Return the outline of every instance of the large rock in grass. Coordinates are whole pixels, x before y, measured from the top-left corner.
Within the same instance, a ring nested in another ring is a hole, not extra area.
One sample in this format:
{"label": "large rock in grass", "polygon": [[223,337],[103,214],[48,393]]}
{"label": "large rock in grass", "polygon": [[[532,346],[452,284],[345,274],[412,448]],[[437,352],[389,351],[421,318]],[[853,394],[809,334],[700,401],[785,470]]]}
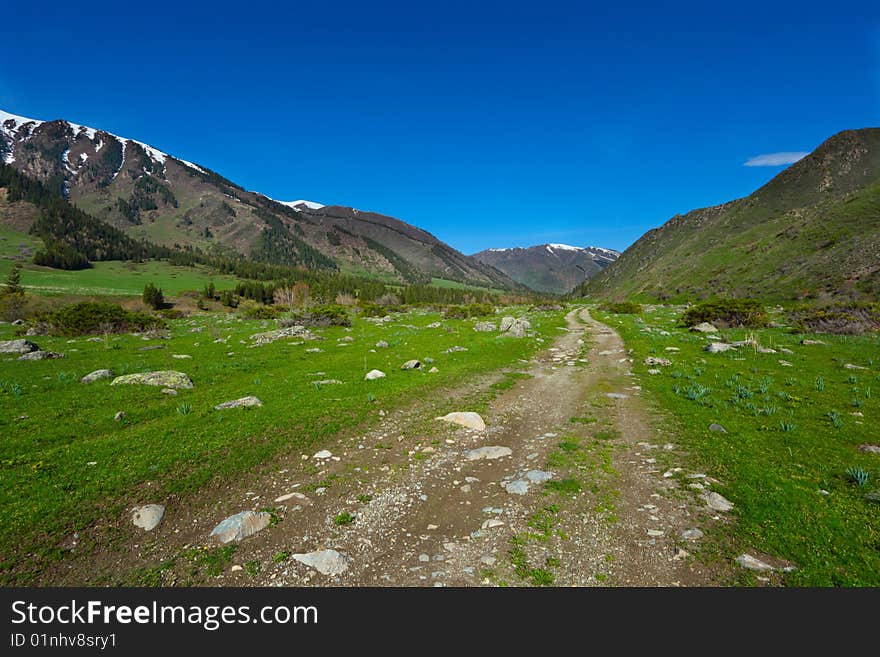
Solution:
{"label": "large rock in grass", "polygon": [[365,380],[376,380],[382,378],[386,376],[384,372],[375,369],[368,372],[365,376]]}
{"label": "large rock in grass", "polygon": [[351,563],[351,559],[335,550],[329,549],[305,553],[301,553],[290,555],[297,561],[313,568],[322,574],[327,575],[338,575],[346,571]]}
{"label": "large rock in grass", "polygon": [[263,404],[261,400],[254,396],[248,396],[246,397],[229,401],[219,404],[214,407],[215,410],[219,410],[235,408],[250,407],[261,407]]}
{"label": "large rock in grass", "polygon": [[507,332],[513,325],[515,321],[516,321],[514,317],[510,316],[506,316],[501,319],[499,326],[499,330],[502,332]]}
{"label": "large rock in grass", "polygon": [[64,354],[46,351],[34,351],[20,355],[18,360],[23,361],[32,361],[64,358]]}
{"label": "large rock in grass", "polygon": [[168,370],[164,371],[160,371],[140,373],[124,375],[116,378],[111,382],[111,385],[146,385],[177,389],[189,389],[193,388],[193,383],[187,374],[177,371]]}
{"label": "large rock in grass", "polygon": [[717,492],[708,491],[703,493],[701,497],[709,508],[715,511],[722,512],[727,512],[733,509],[735,505]]}
{"label": "large rock in grass", "polygon": [[38,351],[41,349],[34,343],[25,339],[15,339],[17,340],[0,341],[0,354],[25,354]]}
{"label": "large rock in grass", "polygon": [[518,318],[512,322],[504,333],[505,336],[518,337],[525,337],[528,330],[532,327],[529,321],[523,318]]}
{"label": "large rock in grass", "polygon": [[101,369],[92,372],[84,376],[80,381],[83,384],[89,384],[101,380],[111,378],[114,376],[114,372],[109,369]]}
{"label": "large rock in grass", "polygon": [[484,321],[475,323],[474,330],[478,332],[492,332],[496,331],[496,325],[492,322]]}
{"label": "large rock in grass", "polygon": [[481,416],[474,412],[453,412],[435,419],[455,424],[468,428],[480,431],[485,430],[486,426]]}
{"label": "large rock in grass", "polygon": [[212,530],[211,535],[223,544],[241,540],[254,534],[269,526],[272,516],[266,512],[256,512],[248,510],[236,514],[226,518]]}
{"label": "large rock in grass", "polygon": [[690,330],[695,332],[710,333],[717,333],[718,329],[710,323],[706,322],[703,322],[696,325],[690,327]]}

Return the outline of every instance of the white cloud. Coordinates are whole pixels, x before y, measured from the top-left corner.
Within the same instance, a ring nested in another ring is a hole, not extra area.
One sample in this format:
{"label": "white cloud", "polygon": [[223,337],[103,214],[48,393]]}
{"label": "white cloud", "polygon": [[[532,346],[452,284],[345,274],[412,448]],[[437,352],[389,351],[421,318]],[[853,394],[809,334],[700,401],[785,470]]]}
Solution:
{"label": "white cloud", "polygon": [[748,159],[743,166],[752,167],[769,167],[786,165],[795,163],[808,155],[808,152],[779,152],[759,155]]}

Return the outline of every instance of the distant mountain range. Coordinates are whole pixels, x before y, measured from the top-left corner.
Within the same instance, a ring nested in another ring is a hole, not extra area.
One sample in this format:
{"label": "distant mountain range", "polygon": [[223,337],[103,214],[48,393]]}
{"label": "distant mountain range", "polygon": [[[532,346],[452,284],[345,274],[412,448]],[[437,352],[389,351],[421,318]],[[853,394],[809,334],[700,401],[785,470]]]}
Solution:
{"label": "distant mountain range", "polygon": [[716,295],[745,296],[781,300],[808,299],[880,299],[880,127],[845,131],[832,137],[748,197],[674,217],[660,227],[646,233],[615,262],[582,286],[582,294],[619,299],[638,297],[686,301]]}
{"label": "distant mountain range", "polygon": [[493,248],[473,254],[474,258],[503,272],[516,281],[536,291],[557,294],[567,293],[587,279],[597,274],[617,259],[621,255],[617,251],[596,247],[579,247],[562,244],[542,244],[525,248]]}
{"label": "distant mountain range", "polygon": [[490,288],[511,289],[521,287],[501,271],[465,255],[425,231],[397,219],[372,212],[302,200],[281,202],[245,189],[208,168],[168,154],[139,141],[63,120],[40,121],[0,111],[0,160],[58,190],[83,211],[122,230],[130,236],[166,246],[195,247],[209,253],[242,255],[257,261],[369,275],[389,281],[427,283],[434,277]]}

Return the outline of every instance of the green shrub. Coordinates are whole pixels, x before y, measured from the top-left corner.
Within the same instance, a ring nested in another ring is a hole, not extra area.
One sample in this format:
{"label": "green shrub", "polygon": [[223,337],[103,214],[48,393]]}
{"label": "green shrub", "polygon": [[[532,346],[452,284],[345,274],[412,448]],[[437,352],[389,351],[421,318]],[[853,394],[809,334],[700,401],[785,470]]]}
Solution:
{"label": "green shrub", "polygon": [[148,314],[128,311],[116,304],[91,302],[82,302],[63,307],[56,311],[40,315],[37,319],[47,325],[49,333],[53,335],[68,336],[84,335],[100,333],[120,333],[162,328],[166,326],[163,320]]}
{"label": "green shrub", "polygon": [[803,306],[794,309],[789,312],[789,319],[793,326],[804,332],[852,335],[859,335],[870,332],[880,330],[880,303],[863,303],[851,302],[834,304],[819,307]]}
{"label": "green shrub", "polygon": [[705,322],[711,323],[721,327],[745,327],[754,328],[766,326],[769,322],[769,318],[764,308],[758,300],[750,299],[717,299],[696,304],[687,309],[680,319],[684,326],[691,326]]}
{"label": "green shrub", "polygon": [[283,312],[281,308],[259,304],[249,300],[245,300],[237,307],[237,314],[241,317],[247,319],[269,320],[278,318]]}
{"label": "green shrub", "polygon": [[148,283],[145,287],[142,296],[144,303],[150,306],[155,310],[158,310],[164,307],[165,302],[163,293],[161,289],[156,287],[153,283]]}
{"label": "green shrub", "polygon": [[338,326],[351,326],[351,320],[345,307],[337,304],[328,304],[309,307],[304,310],[291,313],[290,318],[293,323],[313,327]]}
{"label": "green shrub", "polygon": [[393,312],[397,312],[398,309],[394,307],[387,307],[374,303],[361,303],[360,310],[361,316],[366,317],[383,317]]}
{"label": "green shrub", "polygon": [[614,303],[610,302],[602,305],[600,309],[612,314],[640,314],[643,310],[640,304],[632,302],[624,302]]}
{"label": "green shrub", "polygon": [[495,309],[493,305],[489,303],[477,303],[473,304],[448,306],[445,310],[445,317],[452,319],[467,319],[473,317],[481,317],[494,315]]}

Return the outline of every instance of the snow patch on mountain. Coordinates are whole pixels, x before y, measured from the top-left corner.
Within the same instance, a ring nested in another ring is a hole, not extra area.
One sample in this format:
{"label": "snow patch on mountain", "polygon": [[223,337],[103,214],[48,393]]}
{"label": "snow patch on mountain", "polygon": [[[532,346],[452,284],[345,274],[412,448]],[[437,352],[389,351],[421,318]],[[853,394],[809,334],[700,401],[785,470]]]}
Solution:
{"label": "snow patch on mountain", "polygon": [[303,207],[314,210],[320,209],[326,206],[316,202],[305,200],[297,200],[293,201],[276,201],[279,203],[295,210],[299,210]]}

